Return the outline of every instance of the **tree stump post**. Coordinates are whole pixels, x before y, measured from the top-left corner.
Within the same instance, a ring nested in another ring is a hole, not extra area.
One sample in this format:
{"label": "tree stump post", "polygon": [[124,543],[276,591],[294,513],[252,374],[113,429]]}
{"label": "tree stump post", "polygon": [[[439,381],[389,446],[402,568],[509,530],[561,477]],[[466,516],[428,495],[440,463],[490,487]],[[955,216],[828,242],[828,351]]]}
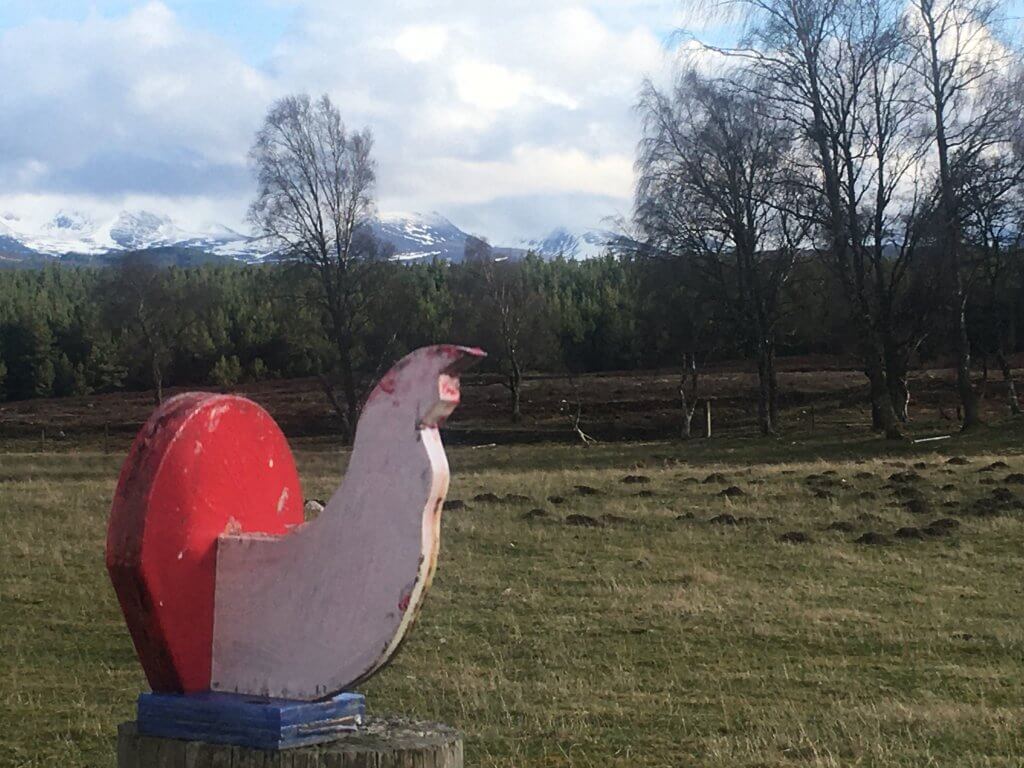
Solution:
{"label": "tree stump post", "polygon": [[456,731],[446,726],[394,718],[390,719],[371,719],[356,732],[341,735],[334,741],[316,746],[269,751],[234,746],[194,742],[139,735],[134,722],[121,724],[118,734],[117,768],[280,768],[463,768],[464,763],[462,738]]}

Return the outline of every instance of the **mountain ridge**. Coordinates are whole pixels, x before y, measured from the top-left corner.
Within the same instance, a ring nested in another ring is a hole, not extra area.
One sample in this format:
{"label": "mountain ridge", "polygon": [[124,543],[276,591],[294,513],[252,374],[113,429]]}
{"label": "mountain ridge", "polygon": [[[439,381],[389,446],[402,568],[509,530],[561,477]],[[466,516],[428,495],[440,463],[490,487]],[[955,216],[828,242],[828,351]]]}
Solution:
{"label": "mountain ridge", "polygon": [[[252,237],[217,223],[197,230],[183,229],[167,215],[144,210],[123,210],[113,217],[97,218],[78,210],[59,210],[47,223],[34,228],[11,214],[0,216],[0,266],[37,266],[51,262],[79,264],[103,264],[129,252],[150,252],[174,263],[173,253],[182,253],[181,261],[194,264],[197,259],[259,263],[274,259],[275,249],[265,238]],[[458,263],[462,261],[467,240],[474,237],[437,212],[425,213],[386,213],[375,217],[372,224],[375,235],[391,249],[395,260],[412,263],[436,260]],[[599,255],[613,238],[612,234],[598,230],[572,231],[559,227],[543,238],[522,241],[513,246],[493,246],[495,254],[503,258],[521,258],[532,251],[546,258],[562,257],[584,259]]]}

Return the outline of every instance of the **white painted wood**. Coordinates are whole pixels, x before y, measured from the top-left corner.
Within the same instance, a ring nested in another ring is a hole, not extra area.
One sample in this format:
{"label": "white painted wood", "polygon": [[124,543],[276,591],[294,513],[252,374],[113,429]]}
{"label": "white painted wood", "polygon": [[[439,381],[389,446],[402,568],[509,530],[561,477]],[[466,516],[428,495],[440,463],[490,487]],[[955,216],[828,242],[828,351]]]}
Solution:
{"label": "white painted wood", "polygon": [[349,466],[343,482],[318,518],[285,537],[222,536],[218,543],[212,674],[212,690],[298,699],[319,699],[357,684],[378,670],[395,652],[417,615],[435,568],[439,544],[441,512],[450,474],[437,426],[454,410],[459,400],[458,371],[483,354],[477,350],[443,345],[422,349],[406,357],[380,382],[370,397],[360,419]]}

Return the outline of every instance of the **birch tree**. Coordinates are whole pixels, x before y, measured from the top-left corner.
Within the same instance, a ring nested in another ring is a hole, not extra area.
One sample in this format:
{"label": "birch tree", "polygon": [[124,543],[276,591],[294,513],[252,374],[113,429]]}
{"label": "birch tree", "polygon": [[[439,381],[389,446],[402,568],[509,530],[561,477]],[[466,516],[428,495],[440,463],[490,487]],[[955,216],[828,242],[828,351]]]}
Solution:
{"label": "birch tree", "polygon": [[315,102],[308,95],[285,96],[271,107],[249,153],[259,184],[249,214],[256,228],[279,248],[279,255],[313,271],[317,290],[313,298],[327,316],[327,330],[337,358],[332,370],[322,378],[325,390],[340,419],[346,439],[353,438],[365,387],[358,370],[374,366],[359,362],[359,336],[367,321],[367,305],[381,288],[373,267],[380,259],[380,247],[373,237],[370,225],[374,209],[375,164],[371,154],[374,139],[368,129],[351,133],[344,124],[339,111],[326,94]]}
{"label": "birch tree", "polygon": [[[1013,99],[1010,87],[1015,55],[1012,49],[998,38],[1000,3],[983,0],[913,0],[912,5],[918,71],[925,104],[931,114],[933,148],[937,166],[935,206],[938,248],[942,255],[949,294],[956,361],[957,386],[963,412],[963,430],[969,430],[980,424],[979,395],[972,381],[972,352],[967,306],[970,289],[970,271],[963,232],[968,210],[964,196],[968,182],[991,154],[1008,151],[1020,119],[1018,102]],[[1005,173],[996,181],[989,170],[988,194],[996,199],[1019,185],[1024,168],[1018,165],[1005,167]]]}
{"label": "birch tree", "polygon": [[907,33],[901,5],[893,0],[735,0],[721,4],[741,12],[745,19],[745,37],[737,49],[715,49],[734,65],[734,81],[762,95],[775,117],[789,126],[803,149],[799,168],[806,206],[792,211],[809,223],[817,256],[830,266],[846,297],[857,329],[861,357],[869,384],[874,426],[891,438],[901,438],[900,416],[905,416],[906,362],[921,336],[904,322],[918,239],[914,226],[921,201],[912,193],[908,202],[896,195],[913,175],[921,157],[914,130],[917,115],[908,95]]}
{"label": "birch tree", "polygon": [[513,424],[522,422],[522,385],[526,369],[540,367],[554,357],[557,344],[548,299],[531,273],[530,260],[516,261],[496,255],[488,243],[480,238],[470,237],[466,242],[461,292],[467,300],[455,309],[455,327],[465,337],[487,349],[489,354],[487,365],[498,369],[509,395],[509,414]]}
{"label": "birch tree", "polygon": [[639,107],[646,126],[637,161],[638,182],[635,220],[649,251],[660,258],[692,259],[702,280],[728,315],[731,325],[756,357],[758,374],[758,422],[763,435],[775,434],[778,424],[778,392],[775,365],[776,327],[783,309],[781,297],[803,235],[797,219],[787,210],[788,188],[787,182],[789,137],[780,123],[768,117],[755,97],[722,81],[707,80],[692,71],[684,73],[671,92],[662,92],[648,82],[643,89]]}

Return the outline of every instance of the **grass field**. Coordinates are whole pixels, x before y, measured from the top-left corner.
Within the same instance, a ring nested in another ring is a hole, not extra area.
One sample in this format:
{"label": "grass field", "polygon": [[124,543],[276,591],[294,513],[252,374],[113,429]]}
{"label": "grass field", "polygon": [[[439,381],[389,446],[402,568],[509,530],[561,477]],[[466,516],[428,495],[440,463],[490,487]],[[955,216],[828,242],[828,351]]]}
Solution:
{"label": "grass field", "polygon": [[[445,513],[442,561],[420,622],[397,661],[366,687],[370,709],[445,721],[465,731],[470,766],[1020,766],[1024,757],[1024,625],[1021,621],[1024,523],[1020,426],[1011,424],[971,438],[924,446],[887,446],[876,439],[783,441],[740,440],[451,449],[452,499],[467,505]],[[132,716],[134,697],[145,685],[103,569],[104,524],[121,456],[83,448],[39,453],[14,443],[0,459],[0,766],[112,766],[115,725]],[[335,486],[342,464],[337,453],[310,442],[298,448],[307,497],[324,497]],[[923,528],[944,517],[960,525],[896,537],[898,528]],[[569,525],[569,515],[588,515],[597,526]],[[806,533],[809,543],[783,543],[786,533]],[[856,543],[869,530],[884,535],[880,543]],[[722,514],[736,517],[737,525],[708,522]],[[475,501],[478,494],[494,494],[500,501]]]}

